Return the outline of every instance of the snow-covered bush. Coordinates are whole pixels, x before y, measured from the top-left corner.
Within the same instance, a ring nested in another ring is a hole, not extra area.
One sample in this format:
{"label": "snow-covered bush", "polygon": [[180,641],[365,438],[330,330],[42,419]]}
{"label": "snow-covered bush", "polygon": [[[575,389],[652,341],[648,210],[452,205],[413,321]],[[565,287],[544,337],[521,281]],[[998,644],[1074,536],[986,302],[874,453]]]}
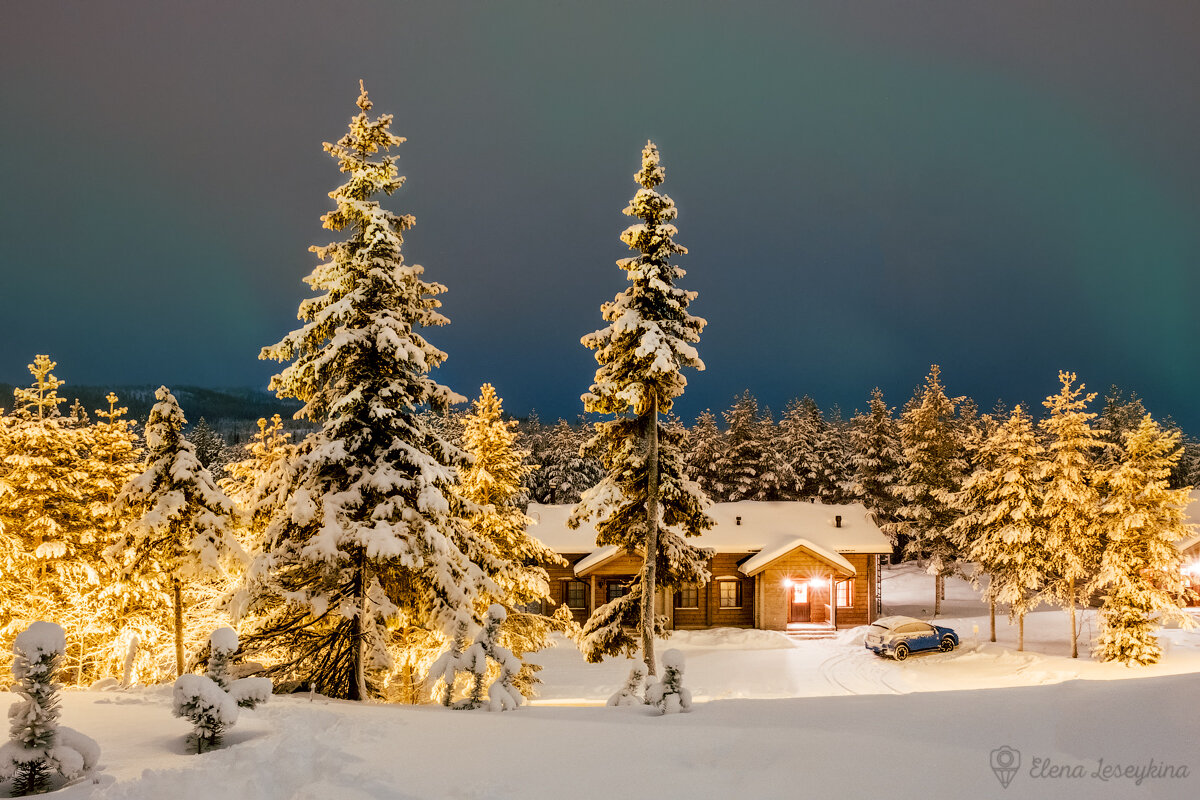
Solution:
{"label": "snow-covered bush", "polygon": [[639,662],[632,667],[626,682],[622,689],[610,697],[607,701],[607,706],[622,706],[645,705],[643,694],[647,674],[645,666]]}
{"label": "snow-covered bush", "polygon": [[175,716],[188,719],[194,725],[194,730],[188,741],[195,744],[197,754],[219,745],[226,729],[237,722],[238,712],[238,702],[209,677],[188,673],[180,676],[174,683],[172,711]]}
{"label": "snow-covered bush", "polygon": [[57,693],[61,686],[55,682],[55,673],[65,649],[65,632],[60,626],[47,622],[35,622],[14,639],[12,670],[15,682],[11,689],[22,698],[10,708],[11,740],[0,748],[0,779],[11,779],[13,794],[19,796],[47,791],[50,774],[57,773],[68,781],[95,769],[101,751],[96,742],[72,729],[57,725],[60,712]]}
{"label": "snow-covered bush", "polygon": [[649,687],[646,694],[646,702],[658,708],[664,714],[691,711],[691,692],[682,685],[682,675],[684,667],[684,658],[680,650],[670,649],[662,654],[663,678]]}

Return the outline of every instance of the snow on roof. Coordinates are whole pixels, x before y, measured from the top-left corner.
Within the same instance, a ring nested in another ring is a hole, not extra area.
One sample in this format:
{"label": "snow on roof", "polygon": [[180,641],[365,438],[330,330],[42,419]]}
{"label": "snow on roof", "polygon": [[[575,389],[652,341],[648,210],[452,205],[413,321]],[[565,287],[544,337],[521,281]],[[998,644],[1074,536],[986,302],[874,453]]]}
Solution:
{"label": "snow on roof", "polygon": [[747,576],[752,576],[772,562],[797,548],[802,547],[808,550],[822,559],[840,568],[852,576],[856,574],[855,568],[845,558],[802,537],[796,537],[769,550],[763,550],[745,562],[740,567],[740,571]]}
{"label": "snow on roof", "polygon": [[578,561],[574,566],[574,570],[577,575],[582,575],[588,570],[599,565],[620,554],[620,549],[615,546],[606,546],[596,550],[586,557]]}
{"label": "snow on roof", "polygon": [[[849,562],[837,554],[854,553],[892,553],[892,546],[861,504],[829,505],[799,501],[779,501],[771,502],[742,501],[714,504],[708,511],[715,523],[713,528],[688,541],[700,547],[712,548],[719,553],[743,553],[761,551],[752,561],[783,548],[776,557],[801,544],[826,559],[853,572]],[[595,545],[596,532],[592,523],[584,523],[575,531],[567,527],[566,522],[573,506],[530,504],[527,513],[534,521],[527,531],[559,554],[586,553],[589,557],[576,564],[576,569],[591,567],[615,554]]]}

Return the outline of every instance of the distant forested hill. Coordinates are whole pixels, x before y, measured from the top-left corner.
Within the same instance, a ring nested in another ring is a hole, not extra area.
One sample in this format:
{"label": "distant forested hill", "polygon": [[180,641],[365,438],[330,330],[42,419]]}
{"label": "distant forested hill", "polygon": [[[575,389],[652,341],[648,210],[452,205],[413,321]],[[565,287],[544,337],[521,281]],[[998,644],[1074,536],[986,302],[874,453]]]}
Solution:
{"label": "distant forested hill", "polygon": [[[292,422],[292,416],[301,405],[293,400],[281,400],[269,391],[251,388],[227,388],[217,389],[189,386],[172,386],[172,390],[191,425],[203,417],[211,428],[222,434],[231,445],[243,441],[257,430],[256,420],[279,413],[289,429],[306,429],[307,424]],[[106,396],[110,390],[118,395],[120,405],[129,408],[129,417],[144,423],[155,400],[156,386],[79,386],[68,384],[60,388],[60,394],[69,400],[62,408],[64,415],[73,400],[79,399],[94,420],[96,409],[107,409]],[[12,410],[13,385],[0,382],[0,408]]]}

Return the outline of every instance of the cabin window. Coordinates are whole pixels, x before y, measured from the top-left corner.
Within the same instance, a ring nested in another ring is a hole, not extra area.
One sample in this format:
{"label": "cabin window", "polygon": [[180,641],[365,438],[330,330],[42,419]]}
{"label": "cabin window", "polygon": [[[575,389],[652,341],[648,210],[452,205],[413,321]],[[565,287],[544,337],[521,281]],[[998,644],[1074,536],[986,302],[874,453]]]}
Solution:
{"label": "cabin window", "polygon": [[586,609],[587,605],[586,598],[587,587],[584,582],[576,580],[565,581],[565,588],[564,595],[567,606],[572,609]]}
{"label": "cabin window", "polygon": [[848,608],[853,606],[853,581],[848,579],[835,582],[837,607],[842,608]]}
{"label": "cabin window", "polygon": [[683,586],[676,595],[676,608],[681,609],[699,609],[699,588],[696,586]]}
{"label": "cabin window", "polygon": [[615,580],[608,582],[606,586],[606,594],[607,602],[611,602],[629,593],[629,586]]}
{"label": "cabin window", "polygon": [[741,580],[722,580],[717,582],[718,587],[719,607],[724,609],[739,608],[742,606]]}

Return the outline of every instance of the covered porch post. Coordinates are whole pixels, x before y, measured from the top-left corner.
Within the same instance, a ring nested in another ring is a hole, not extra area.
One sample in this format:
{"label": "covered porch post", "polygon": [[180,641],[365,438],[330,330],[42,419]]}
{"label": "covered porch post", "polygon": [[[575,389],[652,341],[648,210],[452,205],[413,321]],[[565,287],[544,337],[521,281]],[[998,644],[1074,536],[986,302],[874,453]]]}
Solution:
{"label": "covered porch post", "polygon": [[837,630],[837,619],[836,574],[831,573],[829,579],[829,597],[830,607],[829,622],[832,629]]}

